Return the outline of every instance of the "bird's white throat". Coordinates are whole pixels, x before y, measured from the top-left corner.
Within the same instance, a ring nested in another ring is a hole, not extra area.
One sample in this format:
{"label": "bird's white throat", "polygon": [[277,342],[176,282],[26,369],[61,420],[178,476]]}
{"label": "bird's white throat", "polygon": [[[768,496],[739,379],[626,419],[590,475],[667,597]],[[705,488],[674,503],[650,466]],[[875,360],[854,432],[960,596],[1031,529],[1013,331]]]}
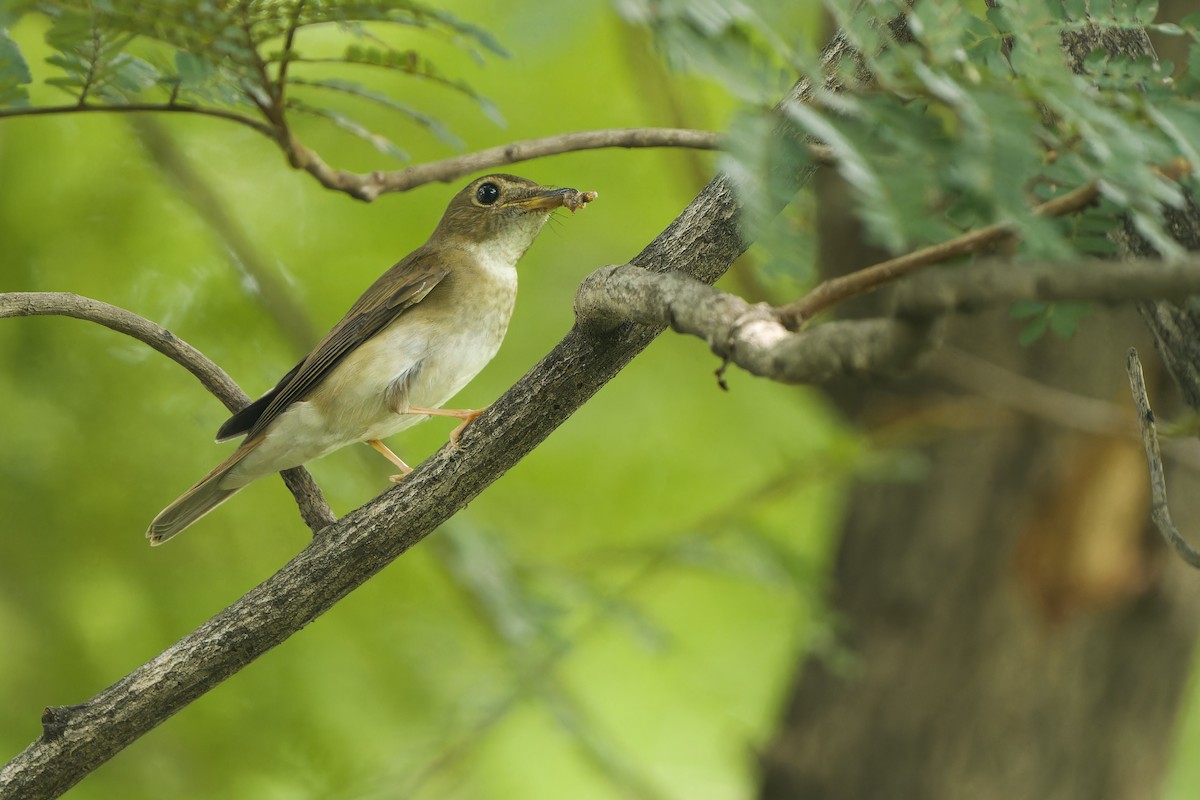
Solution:
{"label": "bird's white throat", "polygon": [[548,214],[531,217],[521,225],[515,225],[505,229],[503,234],[492,238],[485,242],[468,242],[461,245],[461,249],[476,261],[488,275],[504,284],[516,281],[516,265],[529,248],[548,218]]}

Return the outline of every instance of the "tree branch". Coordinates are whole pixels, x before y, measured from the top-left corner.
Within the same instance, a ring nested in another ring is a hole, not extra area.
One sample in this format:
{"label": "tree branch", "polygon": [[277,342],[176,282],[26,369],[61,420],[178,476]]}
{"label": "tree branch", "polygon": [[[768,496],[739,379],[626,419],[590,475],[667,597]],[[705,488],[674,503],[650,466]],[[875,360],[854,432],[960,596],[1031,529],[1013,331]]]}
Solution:
{"label": "tree branch", "polygon": [[[414,165],[400,170],[356,173],[332,167],[316,152],[303,144],[285,129],[228,110],[173,103],[167,104],[142,103],[122,105],[101,105],[81,104],[1,109],[0,119],[83,112],[142,113],[187,113],[211,116],[232,121],[251,128],[280,145],[292,166],[306,171],[328,189],[344,192],[357,199],[369,202],[386,193],[407,191],[430,182],[450,182],[473,172],[564,153],[603,148],[647,148],[670,147],[715,150],[721,147],[722,135],[707,131],[671,128],[634,128],[581,131],[515,142],[443,160]],[[812,153],[819,161],[830,161],[833,157],[826,148],[814,144]]]}
{"label": "tree branch", "polygon": [[23,107],[0,109],[0,119],[84,112],[137,113],[186,113],[210,116],[235,122],[248,127],[263,135],[275,140],[275,133],[271,126],[266,123],[244,115],[218,108],[203,107],[176,103],[163,104],[149,103],[133,103],[135,104],[113,105],[76,104],[52,106]]}
{"label": "tree branch", "polygon": [[776,309],[764,304],[755,305],[684,276],[656,274],[631,265],[607,266],[584,279],[575,299],[576,320],[582,329],[602,333],[626,322],[667,326],[705,340],[715,354],[751,373],[785,383],[821,383],[844,374],[884,372],[907,368],[934,341],[931,323],[945,314],[970,312],[1023,300],[1078,300],[1115,303],[1161,298],[1177,298],[1200,293],[1200,257],[1180,262],[1091,260],[1077,264],[1020,265],[1001,260],[970,268],[943,270],[913,279],[896,290],[894,318],[830,323],[793,333],[784,322],[793,306]]}
{"label": "tree branch", "polygon": [[[805,296],[781,309],[780,318],[790,330],[796,330],[815,315],[845,300],[871,292],[885,284],[924,268],[964,255],[976,252],[1014,236],[1016,232],[1012,223],[995,223],[983,228],[965,233],[957,237],[821,283]],[[1091,204],[1099,195],[1099,182],[1092,182],[1067,194],[1036,206],[1032,213],[1053,217],[1075,212]]]}
{"label": "tree branch", "polygon": [[712,150],[721,147],[720,134],[704,131],[669,128],[626,128],[575,132],[515,142],[439,161],[415,165],[396,171],[377,171],[369,173],[355,173],[331,167],[315,152],[293,139],[291,144],[293,163],[311,174],[325,187],[347,193],[359,200],[372,201],[382,194],[405,191],[432,182],[449,182],[474,172],[548,156],[583,150],[616,147],[628,148],[681,147]]}
{"label": "tree branch", "polygon": [[609,330],[626,321],[663,326],[704,339],[716,355],[756,375],[787,383],[820,383],[842,375],[884,371],[906,367],[927,345],[928,325],[920,321],[886,319],[830,323],[796,334],[782,327],[773,308],[765,304],[753,304],[682,275],[652,273],[631,265],[603,267],[585,278],[575,298],[575,311],[579,327],[596,333]]}
{"label": "tree branch", "polygon": [[[921,249],[822,283],[806,295],[780,310],[780,318],[789,330],[797,330],[815,315],[845,300],[871,292],[883,285],[922,269],[965,255],[1020,235],[1013,224],[1002,222],[971,231],[947,241]],[[1036,215],[1053,218],[1077,212],[1090,205],[1101,195],[1101,182],[1093,181],[1065,194],[1035,206],[1031,212]],[[1157,168],[1164,180],[1177,181],[1192,173],[1192,165],[1181,158]]]}
{"label": "tree branch", "polygon": [[1200,292],[1200,254],[1174,263],[1151,259],[1120,261],[1089,259],[1074,263],[1019,264],[1003,260],[994,260],[970,268],[948,268],[917,277],[897,288],[894,304],[896,315],[922,317],[954,313],[970,313],[984,308],[1026,300],[1055,301],[1077,300],[1113,304],[1144,300],[1168,298],[1180,299]]}
{"label": "tree branch", "polygon": [[1127,370],[1137,418],[1148,463],[1151,489],[1151,517],[1163,537],[1186,564],[1200,570],[1200,553],[1191,547],[1178,531],[1171,518],[1167,498],[1164,470],[1156,432],[1155,418],[1149,403],[1141,364],[1135,348],[1130,348],[1127,357]]}
{"label": "tree branch", "polygon": [[[48,293],[0,293],[0,318],[55,315],[69,317],[96,323],[139,340],[182,366],[195,376],[203,386],[233,413],[249,404],[250,399],[222,369],[198,350],[165,328],[122,308],[70,293]],[[319,487],[302,466],[282,473],[285,483],[296,499],[303,521],[315,533],[336,520]]]}
{"label": "tree branch", "polygon": [[[309,623],[439,526],[528,453],[653,340],[661,328],[626,326],[601,338],[573,330],[544,359],[463,433],[459,450],[444,447],[403,482],[322,531],[279,572],[156,657],[83,704],[53,710],[43,734],[0,771],[0,798],[28,800],[56,797],[143,734]],[[637,258],[638,263],[661,271],[676,270],[714,280],[742,250],[733,191],[724,178],[717,178]],[[680,240],[694,243],[691,247],[678,247]]]}

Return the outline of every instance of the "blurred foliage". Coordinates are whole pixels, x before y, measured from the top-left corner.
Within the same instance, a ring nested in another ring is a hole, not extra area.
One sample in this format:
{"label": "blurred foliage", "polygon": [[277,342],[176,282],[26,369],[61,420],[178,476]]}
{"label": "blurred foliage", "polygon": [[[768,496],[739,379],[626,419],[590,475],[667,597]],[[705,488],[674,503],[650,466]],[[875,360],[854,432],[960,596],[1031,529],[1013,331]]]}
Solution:
{"label": "blurred foliage", "polygon": [[[381,32],[381,25],[403,26],[448,40],[479,60],[484,52],[507,55],[487,30],[423,3],[374,0],[327,2],[316,0],[223,3],[212,0],[82,0],[78,2],[5,0],[0,5],[0,24],[16,22],[23,14],[38,13],[51,21],[44,38],[53,51],[44,61],[56,69],[41,81],[64,91],[76,105],[109,106],[147,105],[231,111],[257,118],[269,129],[283,132],[288,111],[320,117],[401,160],[409,155],[390,140],[316,98],[319,90],[353,96],[400,113],[453,147],[462,143],[439,119],[352,80],[303,76],[306,67],[326,75],[332,65],[378,68],[434,84],[474,99],[495,121],[501,121],[496,107],[462,80],[447,77],[433,61],[416,49],[393,47]],[[34,79],[14,42],[0,38],[0,107],[28,105],[27,85]],[[324,28],[336,28],[341,50],[310,47]],[[308,95],[293,96],[296,87]]]}
{"label": "blurred foliage", "polygon": [[[306,630],[149,735],[71,791],[78,798],[719,797],[743,796],[754,782],[753,750],[765,741],[798,651],[809,638],[829,639],[816,596],[839,479],[870,455],[807,393],[736,375],[722,393],[711,375],[718,363],[700,342],[670,337],[657,343],[532,454],[438,533]],[[0,553],[0,747],[12,755],[37,736],[42,706],[80,701],[115,680],[271,574],[308,536],[279,481],[260,481],[167,548],[148,549],[141,534],[150,516],[228,452],[209,443],[225,412],[183,370],[129,339],[75,320],[7,319],[0,327],[0,504],[6,515]],[[455,187],[429,186],[368,205],[351,202],[286,167],[271,142],[236,124],[192,115],[123,116],[91,113],[0,119],[0,290],[68,290],[104,299],[162,323],[221,363],[251,394],[265,390],[295,361],[297,347],[263,292],[287,293],[317,331],[329,326],[379,273],[428,235]],[[568,130],[649,124],[724,129],[736,102],[712,81],[663,72],[639,35],[601,2],[516,5],[497,16],[491,3],[477,0],[453,7],[460,20],[481,20],[515,57],[481,64],[449,33],[401,24],[317,25],[296,36],[298,53],[332,62],[291,65],[297,80],[347,81],[430,115],[472,149]],[[542,356],[572,324],[571,296],[582,276],[602,264],[626,261],[675,216],[716,166],[710,154],[614,150],[565,155],[512,168],[536,180],[598,190],[603,198],[580,215],[555,217],[522,264],[522,294],[502,353],[458,399],[465,405],[486,405]],[[6,7],[0,59],[29,67],[12,85],[35,108],[71,97],[45,79],[69,74],[47,60],[64,54],[47,39],[58,20]],[[424,160],[447,156],[448,142],[421,133],[384,105],[321,86],[303,95]],[[387,488],[388,465],[365,448],[349,448],[312,465],[336,512],[343,513]],[[210,64],[175,55],[166,44],[137,36],[121,51],[186,84],[193,102],[246,110]],[[350,55],[354,45],[419,54],[497,102],[509,123],[503,132],[472,97]],[[315,119],[294,118],[294,132],[336,164],[380,169],[377,153]],[[171,138],[227,218],[221,224],[145,139],[147,121]],[[448,428],[431,422],[392,444],[416,461],[444,443]],[[135,97],[165,102],[172,88],[160,81]],[[645,101],[650,81],[674,104]],[[229,223],[241,229],[249,255],[227,236]]]}
{"label": "blurred foliage", "polygon": [[[716,389],[713,356],[694,341],[670,336],[655,344],[530,456],[438,533],[312,626],[135,745],[72,792],[75,798],[747,797],[756,781],[753,753],[767,738],[802,647],[839,655],[818,597],[841,484],[855,473],[890,481],[914,478],[919,464],[879,456],[808,393],[731,374],[729,394]],[[942,0],[923,3],[912,44],[875,55],[880,29],[851,24],[878,82],[841,96],[825,92],[784,119],[770,109],[798,74],[817,74],[818,3],[617,0],[522,4],[456,3],[453,17],[429,4],[394,2],[0,2],[0,112],[58,105],[189,104],[276,124],[264,110],[283,97],[286,123],[333,163],[378,170],[377,154],[308,118],[331,122],[389,153],[424,160],[531,136],[598,127],[675,125],[730,130],[733,144],[719,162],[742,184],[760,280],[776,292],[811,280],[812,196],[791,197],[786,174],[804,166],[805,149],[770,135],[782,123],[837,147],[873,237],[900,250],[998,219],[1022,225],[1025,255],[1102,251],[1115,212],[1128,209],[1151,235],[1179,191],[1152,170],[1198,140],[1193,100],[1200,57],[1172,84],[1146,63],[1093,58],[1084,77],[1061,69],[1051,4],[1019,4],[984,19]],[[207,442],[225,414],[175,365],[112,333],[66,319],[0,321],[0,504],[6,514],[0,564],[0,745],[13,754],[37,735],[41,707],[81,701],[136,666],[273,572],[308,536],[279,482],[262,480],[169,547],[150,552],[141,535],[149,518],[225,453]],[[297,356],[275,308],[301,307],[322,330],[385,268],[427,236],[453,189],[434,186],[365,206],[326,191],[273,157],[272,144],[226,122],[181,115],[155,117],[248,240],[288,303],[269,304],[261,272],[247,269],[244,254],[124,118],[92,114],[0,119],[0,290],[73,290],[138,311],[199,346],[254,393],[270,387]],[[570,327],[573,287],[595,266],[626,261],[670,221],[718,165],[697,153],[593,151],[517,166],[521,175],[601,192],[586,214],[553,221],[522,265],[522,298],[502,354],[459,398],[481,406],[504,390]],[[353,447],[312,466],[339,514],[387,488],[388,464]],[[1102,175],[1107,202],[1067,223],[1032,219],[1029,204]],[[432,423],[405,435],[398,449],[418,457],[442,445],[447,430]],[[1063,333],[1079,316],[1059,305],[1031,310],[1028,324]],[[639,26],[648,26],[674,75],[646,56]],[[1145,5],[1118,4],[1123,23],[1145,18]],[[483,64],[480,55],[511,52],[514,59]],[[1195,23],[1165,32],[1196,39]]]}
{"label": "blurred foliage", "polygon": [[[1113,246],[1106,236],[1125,213],[1163,256],[1177,256],[1181,250],[1163,231],[1163,208],[1181,206],[1184,190],[1198,187],[1195,173],[1180,184],[1162,177],[1159,169],[1179,158],[1200,166],[1200,13],[1175,24],[1152,25],[1158,3],[1008,2],[994,9],[955,0],[922,0],[907,21],[912,40],[897,44],[883,21],[897,18],[904,4],[896,0],[824,3],[825,8],[862,55],[833,66],[843,92],[827,87],[812,39],[780,19],[779,4],[766,1],[617,0],[616,5],[627,17],[650,25],[673,64],[715,77],[744,104],[723,169],[738,178],[747,208],[747,236],[774,250],[774,261],[803,279],[811,277],[811,264],[795,257],[804,240],[773,219],[792,199],[790,175],[804,167],[805,149],[769,136],[782,122],[771,109],[781,95],[780,76],[807,76],[816,88],[812,103],[787,105],[782,113],[798,132],[833,147],[841,174],[855,191],[855,208],[874,243],[896,254],[948,239],[968,229],[999,222],[1015,225],[1022,234],[1018,257],[1062,259],[1111,253]],[[1090,25],[1084,13],[1103,26],[1148,28],[1190,41],[1188,65],[1179,76],[1170,63],[1093,51],[1080,75],[1065,68],[1059,32]],[[1097,180],[1105,202],[1066,221],[1050,221],[1032,214],[1034,204]],[[858,84],[860,66],[873,76],[868,84]]]}

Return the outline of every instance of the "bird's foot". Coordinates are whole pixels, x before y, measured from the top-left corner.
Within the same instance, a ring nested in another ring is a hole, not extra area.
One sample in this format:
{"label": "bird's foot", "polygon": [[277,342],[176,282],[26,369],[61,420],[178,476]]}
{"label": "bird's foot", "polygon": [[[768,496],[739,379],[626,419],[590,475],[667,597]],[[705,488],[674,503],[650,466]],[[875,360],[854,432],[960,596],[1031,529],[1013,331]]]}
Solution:
{"label": "bird's foot", "polygon": [[451,432],[449,439],[451,446],[455,449],[459,449],[458,439],[467,426],[485,412],[487,407],[480,409],[451,409],[411,407],[405,413],[415,413],[437,416],[451,417],[461,420],[460,424]]}
{"label": "bird's foot", "polygon": [[465,411],[460,423],[449,435],[449,442],[454,449],[460,449],[458,442],[459,437],[469,424],[479,417],[487,409],[477,409]]}
{"label": "bird's foot", "polygon": [[401,470],[400,474],[389,476],[389,479],[394,483],[398,483],[412,473],[413,469],[409,466],[393,452],[381,441],[376,439],[367,441],[369,445],[399,468]]}

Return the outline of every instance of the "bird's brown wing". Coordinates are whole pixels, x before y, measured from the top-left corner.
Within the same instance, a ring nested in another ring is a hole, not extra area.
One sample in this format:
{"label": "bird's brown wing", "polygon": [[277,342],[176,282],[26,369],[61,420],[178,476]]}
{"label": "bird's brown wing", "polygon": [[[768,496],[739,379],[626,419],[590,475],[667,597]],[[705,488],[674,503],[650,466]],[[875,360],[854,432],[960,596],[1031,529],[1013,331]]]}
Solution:
{"label": "bird's brown wing", "polygon": [[[263,431],[292,404],[308,395],[329,373],[335,366],[359,345],[380,331],[408,309],[421,301],[448,274],[448,270],[436,266],[423,249],[415,252],[394,266],[364,292],[338,324],[331,330],[310,354],[264,397],[227,421],[218,433],[220,438],[228,438],[244,431],[251,437]],[[260,403],[259,412],[255,416],[251,409]]]}
{"label": "bird's brown wing", "polygon": [[231,416],[222,424],[217,433],[215,440],[219,443],[246,434],[262,415],[265,410],[274,399],[288,384],[297,374],[305,362],[307,356],[298,363],[270,390],[260,397]]}

